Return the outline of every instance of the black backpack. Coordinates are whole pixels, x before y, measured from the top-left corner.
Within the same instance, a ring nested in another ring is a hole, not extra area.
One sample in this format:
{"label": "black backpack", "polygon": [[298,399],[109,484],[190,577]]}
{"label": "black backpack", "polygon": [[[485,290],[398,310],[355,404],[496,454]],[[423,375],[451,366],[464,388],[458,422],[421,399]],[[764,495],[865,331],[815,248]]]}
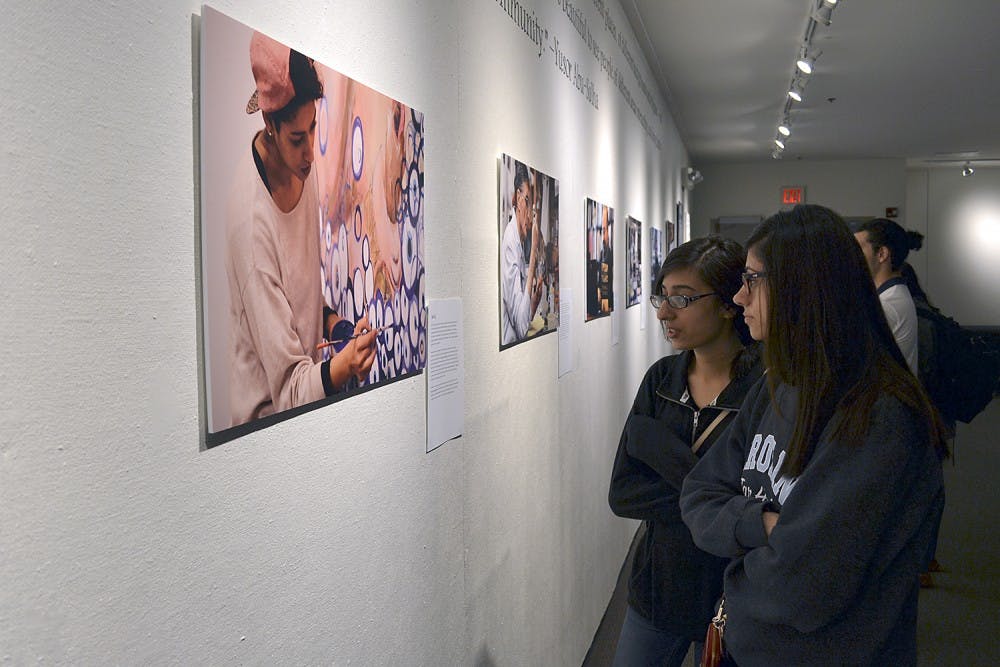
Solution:
{"label": "black backpack", "polygon": [[919,376],[934,404],[946,420],[968,423],[986,407],[993,398],[1000,378],[1000,367],[996,360],[978,350],[973,346],[970,333],[961,327],[956,321],[942,313],[919,297],[914,297],[918,321],[918,358]]}

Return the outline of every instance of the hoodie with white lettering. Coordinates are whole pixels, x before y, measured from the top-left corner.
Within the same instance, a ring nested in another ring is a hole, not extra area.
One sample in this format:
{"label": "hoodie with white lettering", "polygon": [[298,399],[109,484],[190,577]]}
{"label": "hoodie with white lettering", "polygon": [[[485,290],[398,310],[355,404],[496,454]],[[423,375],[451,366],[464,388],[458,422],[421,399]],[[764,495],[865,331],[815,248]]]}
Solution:
{"label": "hoodie with white lettering", "polygon": [[[719,556],[732,558],[723,578],[727,621],[724,636],[725,649],[741,667],[781,665],[915,665],[918,573],[945,499],[940,462],[928,438],[923,418],[891,396],[882,396],[874,403],[868,433],[861,444],[831,439],[832,421],[822,432],[811,457],[798,478],[788,478],[781,471],[796,412],[797,390],[779,384],[773,406],[765,380],[750,392],[730,429],[693,469],[684,482],[680,501],[682,516],[699,548]],[[768,538],[760,516],[765,509],[781,513]]]}

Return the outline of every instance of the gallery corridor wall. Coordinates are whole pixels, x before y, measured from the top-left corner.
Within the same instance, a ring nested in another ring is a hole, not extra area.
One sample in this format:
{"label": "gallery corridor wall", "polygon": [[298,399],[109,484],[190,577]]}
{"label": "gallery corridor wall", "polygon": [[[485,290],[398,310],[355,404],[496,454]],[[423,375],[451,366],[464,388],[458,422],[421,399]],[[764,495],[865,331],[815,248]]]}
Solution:
{"label": "gallery corridor wall", "polygon": [[[507,2],[442,0],[426,3],[221,2],[213,7],[426,114],[426,261],[429,299],[460,297],[465,307],[465,436],[425,454],[425,376],[409,378],[205,450],[200,307],[198,80],[199,4],[191,2],[98,5],[54,11],[20,0],[5,9],[0,54],[7,67],[0,83],[0,110],[10,122],[0,180],[5,208],[0,264],[4,293],[0,404],[0,647],[13,663],[344,664],[580,664],[609,597],[636,524],[612,517],[606,503],[607,481],[623,417],[646,366],[667,351],[652,313],[624,307],[625,262],[615,263],[615,316],[584,324],[584,200],[593,197],[644,223],[661,229],[686,195],[677,184],[687,156],[663,99],[640,92],[653,78],[617,2]],[[560,180],[561,287],[573,290],[573,372],[559,378],[557,334],[498,351],[497,160],[505,151]],[[615,247],[624,253],[624,223],[615,228]]]}
{"label": "gallery corridor wall", "polygon": [[1000,167],[978,163],[972,176],[962,176],[961,163],[908,167],[904,159],[871,159],[863,160],[770,160],[754,163],[710,164],[699,166],[705,178],[691,194],[692,235],[708,234],[711,220],[723,216],[768,216],[779,209],[781,187],[804,186],[807,202],[828,205],[847,217],[883,216],[887,207],[897,208],[898,223],[925,235],[923,248],[908,257],[934,303],[966,326],[1000,326],[1000,216]]}

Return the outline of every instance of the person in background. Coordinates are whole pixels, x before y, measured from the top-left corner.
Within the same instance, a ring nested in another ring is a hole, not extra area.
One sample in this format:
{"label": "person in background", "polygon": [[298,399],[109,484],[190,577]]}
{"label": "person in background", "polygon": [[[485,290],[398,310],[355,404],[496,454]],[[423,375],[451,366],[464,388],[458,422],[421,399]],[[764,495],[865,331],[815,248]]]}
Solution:
{"label": "person in background", "polygon": [[914,374],[918,374],[918,344],[916,311],[913,300],[900,271],[911,249],[918,250],[922,247],[923,234],[905,230],[893,220],[877,218],[859,225],[854,235],[862,249],[867,265],[875,283],[882,306],[894,337],[902,352],[910,369]]}
{"label": "person in background", "polygon": [[725,560],[698,550],[681,518],[678,502],[683,477],[723,433],[734,418],[747,391],[762,375],[762,365],[756,346],[744,347],[752,341],[732,296],[740,289],[745,252],[736,241],[710,236],[685,243],[669,254],[658,272],[651,299],[666,338],[679,354],[663,357],[648,370],[640,386],[621,435],[610,484],[609,504],[616,515],[643,520],[642,531],[635,553],[629,585],[629,602],[613,665],[620,667],[635,665],[680,665],[694,641],[696,662],[700,657],[702,642],[720,592]]}
{"label": "person in background", "polygon": [[[365,317],[353,324],[324,309],[320,280],[317,182],[313,166],[317,100],[323,96],[323,87],[311,59],[255,31],[250,42],[250,57],[256,88],[247,105],[247,114],[261,112],[265,128],[256,132],[238,169],[227,210],[227,273],[230,295],[230,328],[233,354],[230,372],[232,426],[331,396],[353,378],[365,378],[374,362],[377,331],[371,330]],[[333,358],[321,362],[320,340],[346,328],[346,338]]]}
{"label": "person in background", "polygon": [[[920,284],[915,271],[907,261],[900,268],[900,273],[908,288],[918,310],[924,309],[940,312],[930,301],[928,296]],[[928,550],[926,568],[919,576],[919,581],[922,588],[930,588],[934,586],[933,573],[944,571],[943,567],[936,558],[936,547],[939,539],[940,523],[939,519]],[[921,368],[934,358],[932,326],[918,316],[918,329],[919,361]],[[953,440],[956,430],[956,424],[954,419],[949,419],[941,414],[946,440]],[[924,377],[923,370],[918,377]]]}
{"label": "person in background", "polygon": [[782,665],[915,665],[918,576],[945,498],[940,461],[941,427],[937,414],[895,343],[858,244],[839,215],[822,206],[802,205],[768,218],[749,238],[743,288],[735,296],[754,339],[763,340],[767,379],[751,390],[732,426],[686,477],[679,505],[697,546],[717,556],[732,559],[724,575],[724,663],[750,667]]}

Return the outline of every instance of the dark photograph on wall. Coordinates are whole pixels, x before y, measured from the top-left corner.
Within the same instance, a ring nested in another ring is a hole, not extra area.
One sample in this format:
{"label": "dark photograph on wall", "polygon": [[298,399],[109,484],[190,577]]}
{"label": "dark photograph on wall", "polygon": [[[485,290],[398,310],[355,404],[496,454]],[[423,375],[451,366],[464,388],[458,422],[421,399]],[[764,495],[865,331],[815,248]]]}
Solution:
{"label": "dark photograph on wall", "polygon": [[206,6],[201,20],[201,237],[207,446],[213,446],[340,399],[424,370],[426,362],[426,327],[424,260],[424,118],[421,112],[373,90]]}
{"label": "dark photograph on wall", "polygon": [[676,226],[674,222],[669,220],[665,221],[666,239],[666,251],[669,255],[669,252],[678,247],[679,244],[677,240]]}
{"label": "dark photograph on wall", "polygon": [[650,227],[650,283],[654,288],[651,294],[655,292],[655,281],[661,265],[665,256],[664,251],[662,233],[658,228]]}
{"label": "dark photograph on wall", "polygon": [[504,153],[499,159],[499,217],[500,349],[504,349],[525,341],[557,330],[559,323],[559,185],[557,180]]}
{"label": "dark photograph on wall", "polygon": [[627,285],[626,309],[639,303],[642,297],[641,236],[642,225],[639,221],[631,217],[626,217],[627,240],[626,247],[628,280]]}
{"label": "dark photograph on wall", "polygon": [[609,316],[614,309],[613,292],[613,249],[614,209],[591,199],[587,199],[585,203],[586,269],[586,321]]}
{"label": "dark photograph on wall", "polygon": [[686,229],[685,220],[685,209],[683,201],[677,201],[676,206],[676,222],[675,226],[668,234],[670,235],[669,242],[669,248],[672,250],[678,247],[686,241],[684,237],[684,230]]}

